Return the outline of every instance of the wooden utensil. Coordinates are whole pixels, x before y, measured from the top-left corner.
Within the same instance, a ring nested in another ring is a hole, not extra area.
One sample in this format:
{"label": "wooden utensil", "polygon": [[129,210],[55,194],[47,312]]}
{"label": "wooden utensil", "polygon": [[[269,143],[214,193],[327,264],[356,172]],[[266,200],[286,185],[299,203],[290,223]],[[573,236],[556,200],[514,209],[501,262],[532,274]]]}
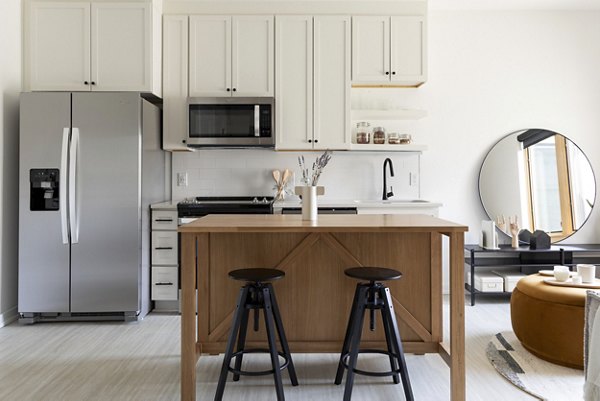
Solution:
{"label": "wooden utensil", "polygon": [[281,175],[279,170],[273,170],[272,173],[274,179],[277,185],[280,185],[280,181]]}
{"label": "wooden utensil", "polygon": [[289,178],[291,173],[289,169],[285,169],[283,173],[282,181],[281,185],[284,186],[285,186]]}

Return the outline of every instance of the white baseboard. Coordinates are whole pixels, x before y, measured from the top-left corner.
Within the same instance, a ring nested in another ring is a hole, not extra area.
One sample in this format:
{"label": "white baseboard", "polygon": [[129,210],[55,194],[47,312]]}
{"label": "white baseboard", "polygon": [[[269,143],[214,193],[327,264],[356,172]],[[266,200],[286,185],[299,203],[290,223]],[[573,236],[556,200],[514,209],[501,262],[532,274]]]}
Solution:
{"label": "white baseboard", "polygon": [[17,307],[14,307],[5,312],[0,314],[0,328],[1,328],[8,325],[12,323],[18,319]]}

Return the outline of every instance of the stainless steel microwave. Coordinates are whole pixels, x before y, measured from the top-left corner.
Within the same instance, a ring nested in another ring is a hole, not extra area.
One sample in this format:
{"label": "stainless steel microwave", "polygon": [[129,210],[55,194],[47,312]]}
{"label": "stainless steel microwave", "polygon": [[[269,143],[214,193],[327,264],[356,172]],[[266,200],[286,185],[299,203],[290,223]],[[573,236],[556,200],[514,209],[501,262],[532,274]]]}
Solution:
{"label": "stainless steel microwave", "polygon": [[274,123],[274,99],[270,97],[241,97],[219,98],[188,98],[188,126],[187,145],[193,147],[274,147],[275,142]]}

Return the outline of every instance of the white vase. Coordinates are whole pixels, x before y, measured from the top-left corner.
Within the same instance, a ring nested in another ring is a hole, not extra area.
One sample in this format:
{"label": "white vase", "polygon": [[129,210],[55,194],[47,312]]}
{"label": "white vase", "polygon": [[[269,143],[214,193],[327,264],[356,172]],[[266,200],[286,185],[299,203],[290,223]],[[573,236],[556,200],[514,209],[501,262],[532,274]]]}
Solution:
{"label": "white vase", "polygon": [[313,221],[317,220],[318,214],[318,208],[317,195],[324,195],[324,187],[320,186],[296,186],[295,191],[296,195],[302,196],[302,220],[306,220]]}

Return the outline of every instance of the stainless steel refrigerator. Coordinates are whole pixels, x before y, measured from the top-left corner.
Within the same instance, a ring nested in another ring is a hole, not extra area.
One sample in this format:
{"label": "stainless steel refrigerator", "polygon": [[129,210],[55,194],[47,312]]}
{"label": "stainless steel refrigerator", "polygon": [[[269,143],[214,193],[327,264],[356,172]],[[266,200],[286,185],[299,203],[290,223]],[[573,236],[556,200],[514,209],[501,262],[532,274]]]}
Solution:
{"label": "stainless steel refrigerator", "polygon": [[150,306],[149,231],[149,204],[164,200],[165,154],[160,148],[160,110],[137,93],[90,93],[45,92],[21,94],[20,111],[19,224],[19,291],[18,310],[23,324],[44,320],[137,320],[147,314]]}

